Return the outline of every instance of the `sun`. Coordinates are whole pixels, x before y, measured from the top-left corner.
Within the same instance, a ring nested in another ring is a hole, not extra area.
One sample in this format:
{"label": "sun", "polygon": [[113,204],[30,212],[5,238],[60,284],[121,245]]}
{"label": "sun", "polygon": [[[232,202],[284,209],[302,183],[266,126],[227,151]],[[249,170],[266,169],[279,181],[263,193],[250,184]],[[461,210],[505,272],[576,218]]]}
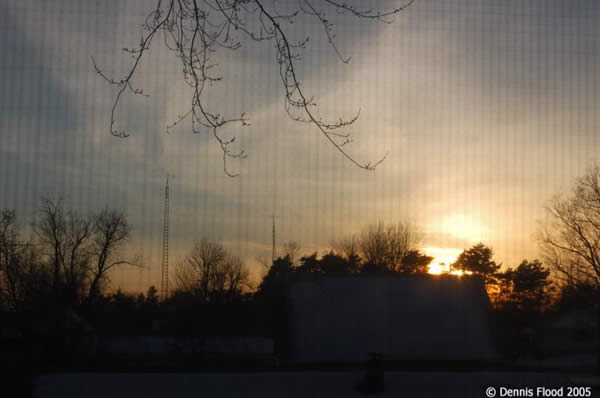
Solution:
{"label": "sun", "polygon": [[[462,250],[460,249],[452,248],[425,247],[427,248],[423,248],[423,252],[429,256],[434,257],[429,267],[428,274],[438,275],[449,272],[451,264],[455,262]],[[449,274],[456,275],[463,275],[464,271],[452,270]]]}

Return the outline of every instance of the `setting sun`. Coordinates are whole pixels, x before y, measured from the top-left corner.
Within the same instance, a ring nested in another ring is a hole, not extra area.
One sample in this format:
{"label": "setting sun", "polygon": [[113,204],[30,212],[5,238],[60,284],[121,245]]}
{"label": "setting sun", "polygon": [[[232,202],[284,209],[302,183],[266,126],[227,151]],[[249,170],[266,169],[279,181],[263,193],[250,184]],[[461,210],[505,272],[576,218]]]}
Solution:
{"label": "setting sun", "polygon": [[[434,258],[429,266],[429,273],[436,275],[449,272],[450,265],[455,262],[458,256],[461,252],[461,250],[456,248],[435,248],[427,247],[422,250],[428,255]],[[455,275],[463,275],[462,271],[454,270],[449,273]]]}

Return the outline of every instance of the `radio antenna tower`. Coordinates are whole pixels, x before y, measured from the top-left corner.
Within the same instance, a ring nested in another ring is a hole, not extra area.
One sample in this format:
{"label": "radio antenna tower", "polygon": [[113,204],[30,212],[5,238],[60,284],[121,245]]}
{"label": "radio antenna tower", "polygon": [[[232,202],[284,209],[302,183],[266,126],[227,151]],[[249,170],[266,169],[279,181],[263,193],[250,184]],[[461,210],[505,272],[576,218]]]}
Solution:
{"label": "radio antenna tower", "polygon": [[275,219],[279,216],[272,215],[272,261],[274,262],[276,258],[276,230]]}
{"label": "radio antenna tower", "polygon": [[169,175],[167,174],[165,189],[164,214],[163,212],[163,236],[162,259],[162,270],[161,293],[161,300],[164,301],[168,298],[168,246],[169,224]]}

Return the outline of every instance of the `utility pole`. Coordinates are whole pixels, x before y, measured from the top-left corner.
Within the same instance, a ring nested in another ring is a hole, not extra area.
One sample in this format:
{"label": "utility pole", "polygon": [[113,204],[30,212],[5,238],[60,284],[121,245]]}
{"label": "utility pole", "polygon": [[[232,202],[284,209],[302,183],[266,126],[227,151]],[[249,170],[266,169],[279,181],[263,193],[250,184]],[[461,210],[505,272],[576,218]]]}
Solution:
{"label": "utility pole", "polygon": [[165,189],[164,209],[163,216],[163,233],[162,268],[161,293],[161,301],[165,301],[168,297],[168,246],[169,224],[169,175],[167,174]]}

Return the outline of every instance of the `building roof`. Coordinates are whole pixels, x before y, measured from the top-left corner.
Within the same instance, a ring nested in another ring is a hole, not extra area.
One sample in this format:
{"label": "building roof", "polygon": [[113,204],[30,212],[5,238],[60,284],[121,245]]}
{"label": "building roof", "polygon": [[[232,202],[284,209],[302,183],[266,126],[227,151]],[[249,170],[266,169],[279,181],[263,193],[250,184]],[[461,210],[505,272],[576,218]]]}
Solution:
{"label": "building roof", "polygon": [[291,358],[298,362],[366,360],[369,352],[382,352],[385,359],[402,360],[481,360],[494,358],[488,324],[488,314],[491,307],[482,280],[474,277],[423,277],[369,276],[362,275],[342,277],[325,277],[297,282],[290,289]]}

